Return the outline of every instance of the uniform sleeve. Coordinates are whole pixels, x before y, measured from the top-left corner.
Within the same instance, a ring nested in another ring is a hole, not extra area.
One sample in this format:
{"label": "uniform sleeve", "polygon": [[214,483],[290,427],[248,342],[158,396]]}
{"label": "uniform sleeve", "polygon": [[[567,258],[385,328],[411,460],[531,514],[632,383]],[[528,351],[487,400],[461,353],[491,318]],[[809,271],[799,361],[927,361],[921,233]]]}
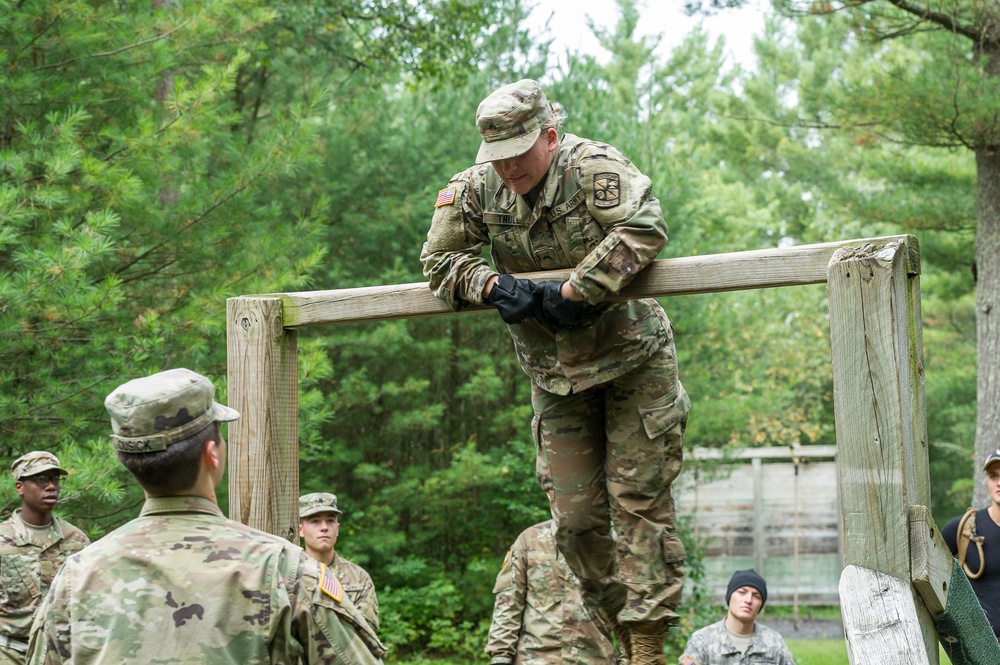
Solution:
{"label": "uniform sleeve", "polygon": [[28,641],[29,645],[25,661],[27,665],[57,665],[71,661],[71,652],[72,622],[68,614],[70,606],[68,594],[69,584],[67,580],[69,574],[61,571],[55,577],[48,593],[36,610]]}
{"label": "uniform sleeve", "polygon": [[711,665],[709,658],[709,653],[705,650],[704,637],[699,631],[696,631],[690,638],[681,655],[678,660],[678,665]]}
{"label": "uniform sleeve", "polygon": [[424,276],[428,278],[431,291],[457,311],[470,305],[482,303],[482,293],[486,283],[495,273],[482,255],[483,247],[489,243],[488,229],[483,221],[482,210],[472,184],[472,169],[455,176],[438,195],[430,228],[420,256]]}
{"label": "uniform sleeve", "polygon": [[515,658],[525,604],[527,584],[527,575],[522,538],[520,535],[511,548],[498,575],[494,589],[496,596],[494,610],[485,651],[490,656],[491,664],[512,664]]}
{"label": "uniform sleeve", "polygon": [[[302,565],[303,570],[292,615],[291,635],[301,647],[301,660],[306,664],[321,663],[335,665],[376,665],[382,663],[381,658],[386,649],[359,611],[347,597],[335,576],[327,568],[320,572],[312,559]],[[286,662],[299,662],[293,657]]]}
{"label": "uniform sleeve", "polygon": [[589,212],[605,233],[604,239],[575,268],[570,277],[571,286],[590,304],[598,304],[609,293],[617,293],[657,257],[667,241],[667,227],[658,200],[651,194],[651,181],[615,149],[609,146],[595,145],[583,153],[576,161],[580,185],[585,194],[585,201]]}
{"label": "uniform sleeve", "polygon": [[359,610],[371,626],[374,631],[379,630],[379,607],[376,593],[373,582],[370,576],[367,572],[362,570],[364,581],[364,588],[358,600],[357,606]]}

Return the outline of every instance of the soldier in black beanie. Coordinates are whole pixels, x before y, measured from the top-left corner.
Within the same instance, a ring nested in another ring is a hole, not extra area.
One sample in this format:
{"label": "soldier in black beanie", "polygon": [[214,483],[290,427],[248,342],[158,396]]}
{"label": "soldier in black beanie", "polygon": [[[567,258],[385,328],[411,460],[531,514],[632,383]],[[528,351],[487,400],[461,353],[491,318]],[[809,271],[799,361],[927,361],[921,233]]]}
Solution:
{"label": "soldier in black beanie", "polygon": [[795,665],[794,659],[779,633],[755,622],[767,599],[766,581],[753,569],[735,571],[728,584],[725,598],[728,609],[727,615],[723,620],[696,631],[691,637],[679,661],[679,665],[741,665],[754,662],[767,662],[782,665]]}

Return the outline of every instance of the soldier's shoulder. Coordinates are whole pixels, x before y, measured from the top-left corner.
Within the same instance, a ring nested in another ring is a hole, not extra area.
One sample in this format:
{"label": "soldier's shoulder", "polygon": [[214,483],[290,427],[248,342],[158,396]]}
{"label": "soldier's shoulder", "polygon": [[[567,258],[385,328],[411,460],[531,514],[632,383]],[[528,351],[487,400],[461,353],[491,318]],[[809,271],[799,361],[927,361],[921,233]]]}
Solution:
{"label": "soldier's shoulder", "polygon": [[60,529],[64,541],[86,544],[90,544],[90,539],[83,530],[62,518],[54,517]]}

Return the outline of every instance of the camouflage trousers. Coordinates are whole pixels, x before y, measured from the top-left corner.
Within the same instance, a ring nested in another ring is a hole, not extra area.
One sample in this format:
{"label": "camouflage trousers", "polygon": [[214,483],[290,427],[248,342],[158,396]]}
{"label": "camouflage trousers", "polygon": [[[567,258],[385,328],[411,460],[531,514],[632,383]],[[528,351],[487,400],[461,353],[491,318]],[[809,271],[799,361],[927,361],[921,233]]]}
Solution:
{"label": "camouflage trousers", "polygon": [[678,379],[673,344],[660,347],[644,364],[622,376],[577,394],[559,396],[532,385],[533,429],[537,453],[536,471],[541,486],[549,495],[559,549],[582,584],[586,601],[626,623],[647,622],[676,623],[682,588],[685,551],[677,535],[671,485],[681,469],[683,434],[691,402]]}

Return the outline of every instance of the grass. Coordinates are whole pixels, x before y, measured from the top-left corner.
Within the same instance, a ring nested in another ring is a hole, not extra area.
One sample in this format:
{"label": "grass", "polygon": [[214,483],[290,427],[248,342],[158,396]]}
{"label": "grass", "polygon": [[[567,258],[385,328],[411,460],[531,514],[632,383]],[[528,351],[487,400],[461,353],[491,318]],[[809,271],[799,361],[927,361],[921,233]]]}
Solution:
{"label": "grass", "polygon": [[[841,639],[786,639],[786,644],[793,655],[797,665],[849,665],[849,660],[847,654],[846,642]],[[951,665],[950,661],[943,651],[940,650],[940,665]]]}

